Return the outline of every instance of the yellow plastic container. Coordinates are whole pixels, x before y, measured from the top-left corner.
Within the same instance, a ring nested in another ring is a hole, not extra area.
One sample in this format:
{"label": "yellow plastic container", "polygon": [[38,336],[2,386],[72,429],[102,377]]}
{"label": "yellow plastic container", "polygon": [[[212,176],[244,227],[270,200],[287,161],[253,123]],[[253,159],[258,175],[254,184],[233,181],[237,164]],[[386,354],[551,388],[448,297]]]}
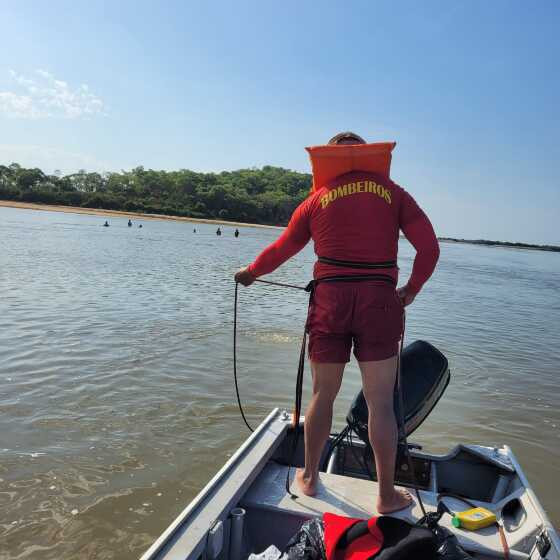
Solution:
{"label": "yellow plastic container", "polygon": [[457,512],[452,519],[452,523],[454,527],[461,528],[472,531],[475,531],[489,526],[496,523],[497,520],[495,514],[485,508],[477,507],[461,512]]}

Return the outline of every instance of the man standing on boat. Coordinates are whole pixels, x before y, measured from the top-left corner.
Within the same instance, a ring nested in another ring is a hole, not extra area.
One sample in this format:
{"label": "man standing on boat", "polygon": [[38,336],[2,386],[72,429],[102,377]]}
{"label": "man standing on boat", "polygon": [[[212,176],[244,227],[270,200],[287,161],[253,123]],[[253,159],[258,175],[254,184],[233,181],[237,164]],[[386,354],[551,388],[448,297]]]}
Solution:
{"label": "man standing on boat", "polygon": [[[393,394],[396,377],[398,348],[403,326],[403,307],[410,304],[431,275],[439,257],[439,245],[430,221],[411,196],[389,178],[391,155],[394,143],[368,144],[357,134],[346,132],[334,136],[327,145],[308,148],[313,168],[313,189],[310,195],[294,212],[288,226],[279,239],[264,250],[253,263],[235,274],[236,281],[248,287],[260,276],[270,273],[299,251],[312,239],[318,260],[314,268],[315,287],[306,325],[309,336],[309,350],[312,374],[312,396],[305,414],[305,468],[298,470],[296,477],[301,491],[307,495],[315,495],[321,454],[330,433],[334,400],[339,390],[352,345],[361,371],[364,395],[369,409],[369,439],[374,450],[379,484],[377,513],[388,513],[407,507],[413,501],[409,493],[395,488],[394,477],[398,434],[393,405]],[[417,251],[411,275],[406,285],[396,290],[398,270],[396,262],[400,229]]]}

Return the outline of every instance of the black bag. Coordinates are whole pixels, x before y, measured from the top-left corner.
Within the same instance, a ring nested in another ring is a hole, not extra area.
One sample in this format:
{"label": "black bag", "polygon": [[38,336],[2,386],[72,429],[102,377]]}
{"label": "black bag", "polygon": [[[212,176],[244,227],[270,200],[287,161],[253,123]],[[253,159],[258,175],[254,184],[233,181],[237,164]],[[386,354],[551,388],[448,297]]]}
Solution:
{"label": "black bag", "polygon": [[284,550],[280,560],[326,560],[326,556],[324,536],[324,529],[322,520],[315,518],[304,523],[299,530],[289,541]]}
{"label": "black bag", "polygon": [[384,537],[383,546],[377,555],[373,557],[376,560],[414,560],[418,559],[427,560],[439,560],[437,553],[437,546],[434,534],[427,528],[412,524],[397,518],[386,516],[381,516],[377,521],[377,526],[382,532]]}
{"label": "black bag", "polygon": [[466,552],[460,545],[456,536],[449,530],[447,528],[437,525],[431,529],[435,536],[437,543],[437,552],[439,560],[471,560],[474,558]]}

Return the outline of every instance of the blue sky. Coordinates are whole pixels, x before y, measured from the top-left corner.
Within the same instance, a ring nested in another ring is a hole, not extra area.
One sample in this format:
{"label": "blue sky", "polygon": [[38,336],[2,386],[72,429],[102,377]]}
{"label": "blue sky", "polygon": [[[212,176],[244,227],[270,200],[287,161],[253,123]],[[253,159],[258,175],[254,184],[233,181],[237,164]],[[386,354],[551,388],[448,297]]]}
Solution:
{"label": "blue sky", "polygon": [[439,235],[559,244],[560,192],[560,116],[559,37],[560,5],[557,1],[387,2],[246,2],[127,2],[36,2],[3,3],[0,69],[0,164],[14,161],[46,170],[119,170],[141,165],[147,168],[215,171],[272,165],[309,172],[304,146],[321,144],[339,130],[354,130],[370,141],[396,140],[392,178],[408,189],[428,212]]}

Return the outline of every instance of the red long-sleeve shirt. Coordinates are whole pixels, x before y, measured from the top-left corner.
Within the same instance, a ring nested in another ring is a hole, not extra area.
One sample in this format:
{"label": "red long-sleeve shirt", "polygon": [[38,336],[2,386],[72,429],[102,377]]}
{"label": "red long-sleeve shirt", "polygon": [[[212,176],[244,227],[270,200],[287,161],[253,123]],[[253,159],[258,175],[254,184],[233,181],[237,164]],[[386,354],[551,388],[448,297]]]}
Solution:
{"label": "red long-sleeve shirt", "polygon": [[[430,221],[411,196],[401,187],[387,178],[376,174],[356,171],[336,178],[331,184],[319,189],[311,195],[295,210],[287,227],[281,236],[263,251],[248,268],[250,273],[257,277],[270,273],[303,248],[312,237],[314,244],[314,250],[318,256],[347,261],[376,262],[393,261],[397,258],[399,230],[401,230],[417,251],[411,275],[407,285],[411,292],[417,293],[432,274],[439,257],[439,245]],[[318,279],[326,276],[363,274],[367,271],[316,262],[314,269],[314,278]],[[398,268],[374,270],[389,275],[397,280]]]}

